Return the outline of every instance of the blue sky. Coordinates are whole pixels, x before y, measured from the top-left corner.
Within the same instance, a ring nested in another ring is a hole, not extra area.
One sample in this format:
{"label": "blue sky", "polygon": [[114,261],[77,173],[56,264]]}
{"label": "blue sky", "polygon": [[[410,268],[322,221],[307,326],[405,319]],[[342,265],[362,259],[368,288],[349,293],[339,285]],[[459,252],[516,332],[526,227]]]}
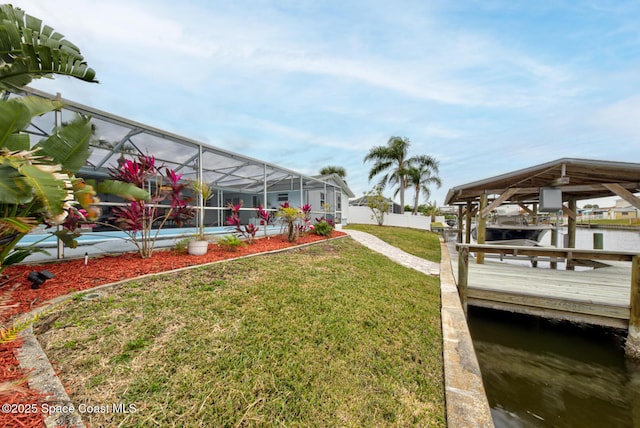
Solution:
{"label": "blue sky", "polygon": [[326,165],[339,165],[347,169],[347,182],[358,197],[377,183],[367,179],[371,164],[362,161],[371,147],[385,144],[392,135],[411,139],[410,155],[429,154],[439,160],[442,189],[432,189],[431,199],[442,205],[448,188],[563,157],[640,162],[640,4],[636,1],[489,0],[431,1],[184,0],[180,2],[161,0],[17,0],[12,3],[39,18],[78,45],[100,81],[97,86],[66,78],[36,81],[32,86],[136,121],[311,175]]}

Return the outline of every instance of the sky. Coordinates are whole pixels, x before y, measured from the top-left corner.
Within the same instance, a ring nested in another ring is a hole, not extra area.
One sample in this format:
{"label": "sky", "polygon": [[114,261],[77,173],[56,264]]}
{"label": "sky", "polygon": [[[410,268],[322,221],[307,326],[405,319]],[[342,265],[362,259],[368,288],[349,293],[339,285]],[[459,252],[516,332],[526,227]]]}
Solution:
{"label": "sky", "polygon": [[[378,179],[367,180],[372,164],[363,160],[372,147],[385,145],[392,135],[410,139],[409,156],[428,154],[438,159],[441,188],[432,187],[429,200],[442,205],[449,188],[564,157],[633,162],[640,162],[640,2],[623,0],[454,0],[323,0],[184,0],[180,2],[163,0],[13,0],[12,4],[39,18],[77,45],[101,83],[91,84],[65,77],[35,80],[30,86],[119,116],[310,175],[330,164],[346,168],[348,184],[357,197],[376,186]],[[406,192],[405,202],[413,201],[413,191]]]}

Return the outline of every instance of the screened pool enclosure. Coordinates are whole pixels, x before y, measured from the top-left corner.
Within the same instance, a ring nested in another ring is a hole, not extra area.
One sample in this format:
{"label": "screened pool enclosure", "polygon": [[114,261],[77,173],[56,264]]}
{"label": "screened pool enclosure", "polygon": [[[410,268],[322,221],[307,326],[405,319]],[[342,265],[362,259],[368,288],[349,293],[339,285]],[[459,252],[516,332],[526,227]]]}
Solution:
{"label": "screened pool enclosure", "polygon": [[[201,199],[195,194],[193,204],[196,209],[205,209],[204,224],[208,227],[223,227],[229,212],[226,207],[228,203],[243,204],[240,213],[242,222],[258,224],[256,209],[259,205],[275,212],[284,201],[295,207],[309,203],[312,207],[312,218],[324,216],[333,220],[338,224],[343,220],[342,207],[348,208],[347,198],[351,192],[325,177],[312,177],[254,158],[215,147],[120,117],[36,90],[27,88],[23,93],[63,101],[65,105],[61,110],[35,118],[28,128],[33,144],[45,136],[57,125],[71,121],[76,113],[91,116],[94,132],[90,157],[78,175],[82,177],[99,180],[109,178],[109,168],[116,168],[125,159],[132,159],[140,155],[152,155],[161,163],[182,174],[183,180],[196,180],[200,178],[214,187],[214,196],[203,205]],[[114,196],[100,195],[103,214],[101,221],[107,221],[111,207],[124,203]],[[196,214],[192,226],[196,226],[200,216]]]}

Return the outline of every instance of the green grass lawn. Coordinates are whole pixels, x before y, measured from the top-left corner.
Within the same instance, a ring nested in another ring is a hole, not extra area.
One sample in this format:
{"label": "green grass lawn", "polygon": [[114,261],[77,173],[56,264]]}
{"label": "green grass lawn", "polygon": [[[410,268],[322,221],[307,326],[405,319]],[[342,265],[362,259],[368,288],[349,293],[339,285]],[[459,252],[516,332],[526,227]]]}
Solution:
{"label": "green grass lawn", "polygon": [[93,426],[294,426],[304,427],[417,426],[445,426],[439,280],[402,267],[346,238],[288,252],[227,262],[179,273],[128,282],[89,302],[78,298],[63,307],[49,330],[39,336],[51,360],[55,362],[73,402],[94,405],[109,403],[135,404],[136,413],[82,415]]}
{"label": "green grass lawn", "polygon": [[580,220],[577,224],[601,224],[610,225],[608,224],[617,225],[626,225],[631,226],[640,227],[640,219],[595,219],[593,220]]}
{"label": "green grass lawn", "polygon": [[435,233],[423,230],[388,226],[369,225],[359,224],[350,224],[345,228],[366,232],[376,236],[384,241],[413,255],[435,262],[440,262],[440,248],[439,235]]}

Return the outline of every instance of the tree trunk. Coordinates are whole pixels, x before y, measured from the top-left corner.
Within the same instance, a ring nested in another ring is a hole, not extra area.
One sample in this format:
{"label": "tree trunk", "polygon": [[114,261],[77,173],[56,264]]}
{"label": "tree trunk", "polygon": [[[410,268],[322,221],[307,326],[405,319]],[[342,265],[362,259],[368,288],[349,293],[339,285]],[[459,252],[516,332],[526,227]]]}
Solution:
{"label": "tree trunk", "polygon": [[291,242],[295,242],[296,240],[296,233],[297,231],[294,223],[290,223],[288,229],[288,241]]}

